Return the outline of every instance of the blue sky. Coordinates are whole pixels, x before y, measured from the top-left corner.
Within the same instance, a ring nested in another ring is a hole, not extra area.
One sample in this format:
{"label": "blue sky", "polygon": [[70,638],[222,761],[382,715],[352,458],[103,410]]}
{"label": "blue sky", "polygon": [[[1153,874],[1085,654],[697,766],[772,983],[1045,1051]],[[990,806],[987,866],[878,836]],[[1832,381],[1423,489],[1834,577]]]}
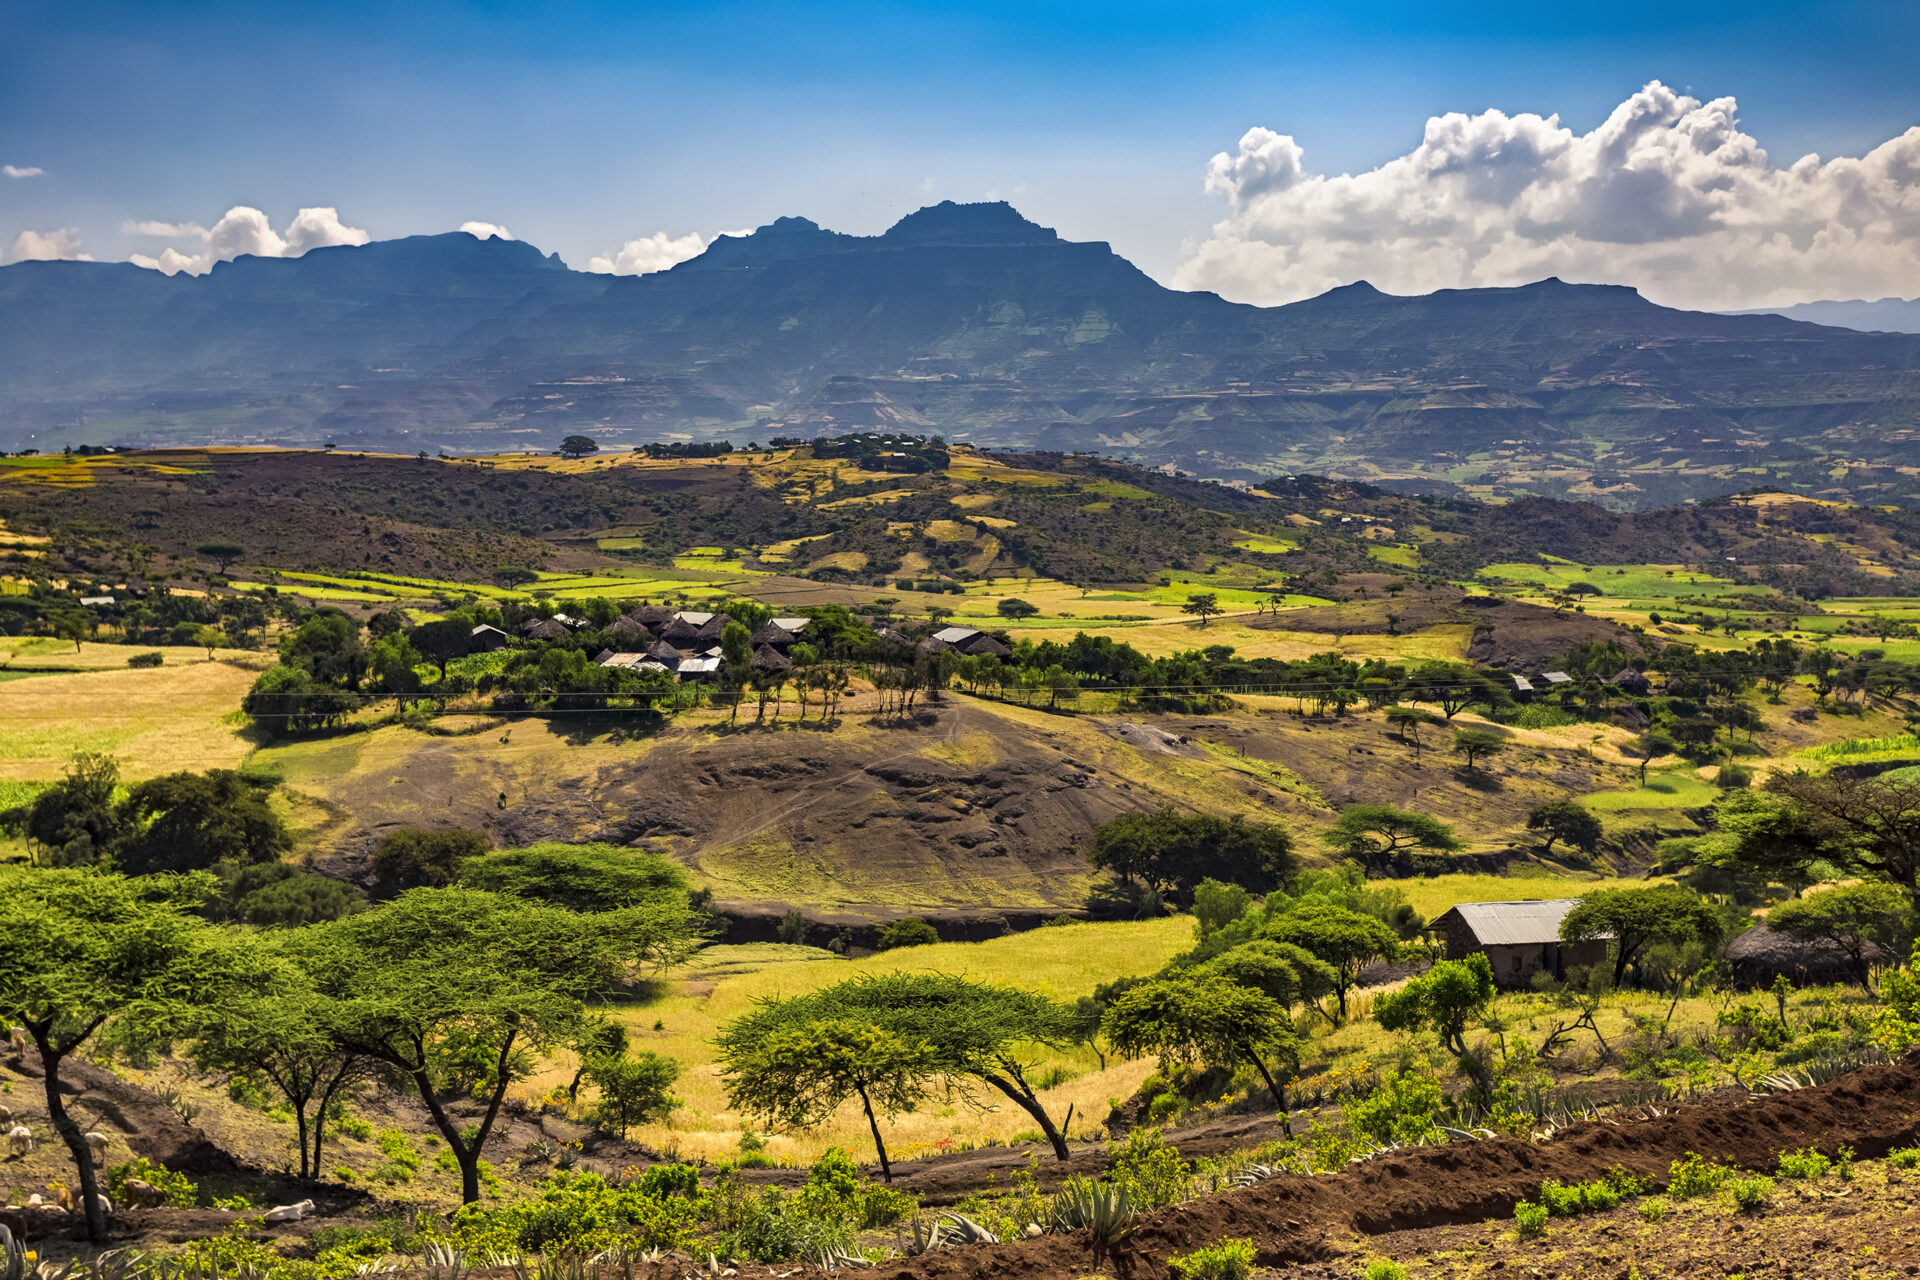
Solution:
{"label": "blue sky", "polygon": [[923,202],[1001,197],[1074,239],[1104,239],[1159,278],[1173,280],[1229,209],[1203,186],[1209,161],[1258,125],[1295,139],[1314,174],[1366,172],[1414,149],[1428,117],[1451,111],[1555,114],[1582,135],[1653,79],[1698,99],[1738,97],[1740,127],[1783,164],[1805,153],[1860,156],[1920,122],[1920,4],[1904,3],[1759,4],[1703,10],[1679,4],[1140,5],[1136,4],[414,4],[0,3],[0,163],[44,173],[0,182],[0,249],[19,231],[69,229],[91,257],[119,259],[161,243],[121,229],[144,219],[211,226],[232,205],[256,206],[281,227],[302,207],[327,206],[377,238],[492,221],[580,266],[636,237],[749,227],[794,212],[846,231],[876,232]]}

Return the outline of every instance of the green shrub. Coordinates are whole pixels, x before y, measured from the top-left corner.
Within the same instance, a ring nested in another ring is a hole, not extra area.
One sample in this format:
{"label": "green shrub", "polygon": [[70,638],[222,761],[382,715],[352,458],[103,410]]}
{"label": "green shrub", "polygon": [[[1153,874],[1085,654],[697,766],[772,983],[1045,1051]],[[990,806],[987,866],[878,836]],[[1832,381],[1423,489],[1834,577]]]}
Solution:
{"label": "green shrub", "polygon": [[1649,1199],[1642,1202],[1639,1208],[1639,1214],[1642,1220],[1650,1224],[1657,1224],[1663,1220],[1666,1215],[1669,1206],[1667,1201],[1660,1199]]}
{"label": "green shrub", "polygon": [[1394,1260],[1373,1260],[1366,1264],[1361,1274],[1361,1280],[1407,1280],[1407,1274],[1404,1268]]}
{"label": "green shrub", "polygon": [[1750,1177],[1733,1179],[1728,1183],[1728,1190],[1737,1209],[1743,1212],[1756,1212],[1764,1206],[1775,1184],[1772,1178],[1755,1175]]}
{"label": "green shrub", "polygon": [[1887,1162],[1894,1167],[1907,1170],[1920,1169],[1920,1146],[1892,1148],[1887,1154]]}
{"label": "green shrub", "polygon": [[1258,1252],[1250,1238],[1230,1238],[1183,1256],[1170,1258],[1168,1264],[1174,1276],[1181,1280],[1245,1280],[1250,1276]]}
{"label": "green shrub", "polygon": [[1192,1166],[1180,1158],[1178,1150],[1165,1144],[1160,1129],[1140,1128],[1131,1132],[1125,1144],[1117,1151],[1109,1150],[1110,1180],[1127,1192],[1136,1211],[1145,1212],[1186,1200],[1192,1193]]}
{"label": "green shrub", "polygon": [[145,1157],[138,1157],[134,1161],[108,1168],[106,1182],[109,1198],[117,1203],[125,1203],[125,1184],[130,1178],[147,1182],[160,1192],[163,1206],[173,1208],[196,1208],[199,1204],[199,1187],[185,1175],[154,1163]]}
{"label": "green shrub", "polygon": [[1805,1180],[1820,1180],[1832,1169],[1832,1162],[1824,1155],[1812,1148],[1806,1148],[1799,1151],[1781,1152],[1778,1159],[1778,1170],[1781,1176],[1792,1179]]}
{"label": "green shrub", "polygon": [[128,660],[128,667],[134,669],[145,669],[158,668],[164,664],[164,655],[157,651],[150,651],[131,656]]}
{"label": "green shrub", "polygon": [[389,1128],[378,1131],[377,1144],[389,1161],[404,1168],[409,1175],[417,1171],[422,1159],[421,1153],[399,1129]]}
{"label": "green shrub", "polygon": [[918,917],[908,917],[885,926],[876,945],[880,951],[932,944],[940,941],[937,931],[928,921]]}
{"label": "green shrub", "polygon": [[1683,1159],[1671,1165],[1668,1192],[1671,1199],[1683,1199],[1716,1193],[1734,1176],[1735,1171],[1725,1166],[1704,1161],[1698,1154],[1690,1152]]}
{"label": "green shrub", "polygon": [[1843,1144],[1837,1150],[1834,1163],[1834,1170],[1837,1176],[1843,1181],[1852,1181],[1855,1173],[1855,1153],[1851,1145]]}
{"label": "green shrub", "polygon": [[1425,1071],[1407,1071],[1387,1076],[1367,1098],[1347,1105],[1343,1110],[1348,1129],[1382,1144],[1411,1144],[1439,1138],[1439,1132],[1434,1117],[1446,1101],[1438,1080]]}
{"label": "green shrub", "polygon": [[371,1139],[374,1131],[371,1123],[362,1118],[349,1115],[345,1115],[332,1122],[332,1127],[335,1133],[364,1142]]}
{"label": "green shrub", "polygon": [[1539,1237],[1545,1234],[1549,1215],[1548,1209],[1543,1205],[1522,1201],[1517,1205],[1514,1212],[1517,1235],[1523,1239]]}
{"label": "green shrub", "polygon": [[1572,1184],[1564,1184],[1551,1180],[1541,1184],[1540,1201],[1552,1216],[1574,1216],[1582,1213],[1606,1211],[1616,1207],[1624,1197],[1623,1192],[1607,1180],[1596,1180]]}

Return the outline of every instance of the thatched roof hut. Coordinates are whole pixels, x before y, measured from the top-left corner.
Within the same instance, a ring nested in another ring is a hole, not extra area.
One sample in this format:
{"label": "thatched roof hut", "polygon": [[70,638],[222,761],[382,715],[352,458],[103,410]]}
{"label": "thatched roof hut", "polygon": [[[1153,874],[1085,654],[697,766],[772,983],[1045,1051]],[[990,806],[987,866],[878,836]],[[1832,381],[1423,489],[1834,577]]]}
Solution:
{"label": "thatched roof hut", "polygon": [[639,640],[652,640],[652,633],[648,628],[628,615],[623,615],[607,626],[602,634],[609,637],[619,636]]}
{"label": "thatched roof hut", "polygon": [[545,619],[525,625],[522,629],[523,637],[530,640],[545,641],[553,641],[567,638],[571,633],[565,625],[552,619]]}
{"label": "thatched roof hut", "polygon": [[763,646],[754,652],[752,664],[755,669],[771,672],[785,672],[791,670],[793,666],[792,661],[770,646]]}
{"label": "thatched roof hut", "polygon": [[[1747,987],[1768,987],[1781,974],[1797,985],[1826,985],[1865,981],[1865,977],[1847,949],[1830,939],[1804,940],[1758,923],[1728,944],[1725,954],[1736,984]],[[1894,959],[1874,943],[1867,943],[1862,950],[1869,966],[1885,965]]]}

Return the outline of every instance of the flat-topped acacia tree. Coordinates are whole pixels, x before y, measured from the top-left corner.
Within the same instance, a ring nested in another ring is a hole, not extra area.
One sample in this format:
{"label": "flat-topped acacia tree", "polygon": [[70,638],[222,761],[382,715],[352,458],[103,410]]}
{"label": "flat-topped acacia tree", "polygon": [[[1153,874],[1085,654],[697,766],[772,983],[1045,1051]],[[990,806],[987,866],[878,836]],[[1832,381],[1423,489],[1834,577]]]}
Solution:
{"label": "flat-topped acacia tree", "polygon": [[81,1126],[67,1110],[62,1094],[61,1067],[68,1057],[115,1024],[132,1034],[164,1039],[193,1016],[216,1008],[243,983],[244,955],[233,946],[233,936],[192,913],[220,889],[210,873],[129,877],[90,869],[19,869],[0,870],[0,1022],[23,1028],[40,1057],[48,1118],[72,1157],[89,1239],[97,1243],[106,1239],[106,1221],[92,1156]]}
{"label": "flat-topped acacia tree", "polygon": [[[892,1041],[889,1053],[911,1053],[914,1077],[938,1078],[971,1102],[973,1088],[982,1083],[1000,1092],[1034,1119],[1060,1161],[1070,1158],[1066,1138],[1042,1104],[1031,1078],[1038,1050],[1067,1048],[1079,1042],[1083,1034],[1071,1009],[1038,994],[999,984],[979,982],[954,975],[922,972],[867,975],[782,1002],[780,1020],[788,1027],[845,1023],[886,1032]],[[749,1045],[751,1022],[735,1022],[722,1032],[723,1050],[731,1041],[743,1050]],[[746,1066],[751,1058],[742,1054],[739,1065]]]}
{"label": "flat-topped acacia tree", "polygon": [[[399,1072],[411,1081],[461,1169],[463,1201],[480,1199],[480,1158],[510,1084],[534,1070],[536,1053],[573,1044],[595,1028],[585,1001],[605,997],[634,975],[640,961],[623,912],[583,914],[478,890],[416,888],[367,912],[308,929],[289,949],[314,978],[318,990],[335,1002],[335,1034],[342,1046]],[[457,1124],[444,1102],[468,1092],[485,1100],[484,1118],[469,1131]]]}

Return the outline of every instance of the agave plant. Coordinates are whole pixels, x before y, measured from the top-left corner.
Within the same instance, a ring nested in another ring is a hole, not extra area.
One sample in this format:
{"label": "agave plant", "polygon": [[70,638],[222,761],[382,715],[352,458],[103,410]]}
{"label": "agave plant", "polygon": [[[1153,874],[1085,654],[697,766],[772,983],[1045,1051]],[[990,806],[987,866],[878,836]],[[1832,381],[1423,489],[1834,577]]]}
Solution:
{"label": "agave plant", "polygon": [[421,1258],[421,1266],[428,1280],[461,1280],[467,1269],[467,1258],[462,1250],[444,1242],[435,1241],[427,1244]]}
{"label": "agave plant", "polygon": [[853,1267],[864,1267],[872,1265],[870,1260],[841,1244],[824,1244],[812,1251],[807,1260],[823,1270],[832,1271],[844,1266]]}
{"label": "agave plant", "polygon": [[1136,1215],[1128,1191],[1123,1187],[1110,1183],[1099,1183],[1076,1177],[1069,1179],[1055,1199],[1050,1216],[1054,1229],[1062,1231],[1089,1229],[1096,1267],[1133,1233]]}

